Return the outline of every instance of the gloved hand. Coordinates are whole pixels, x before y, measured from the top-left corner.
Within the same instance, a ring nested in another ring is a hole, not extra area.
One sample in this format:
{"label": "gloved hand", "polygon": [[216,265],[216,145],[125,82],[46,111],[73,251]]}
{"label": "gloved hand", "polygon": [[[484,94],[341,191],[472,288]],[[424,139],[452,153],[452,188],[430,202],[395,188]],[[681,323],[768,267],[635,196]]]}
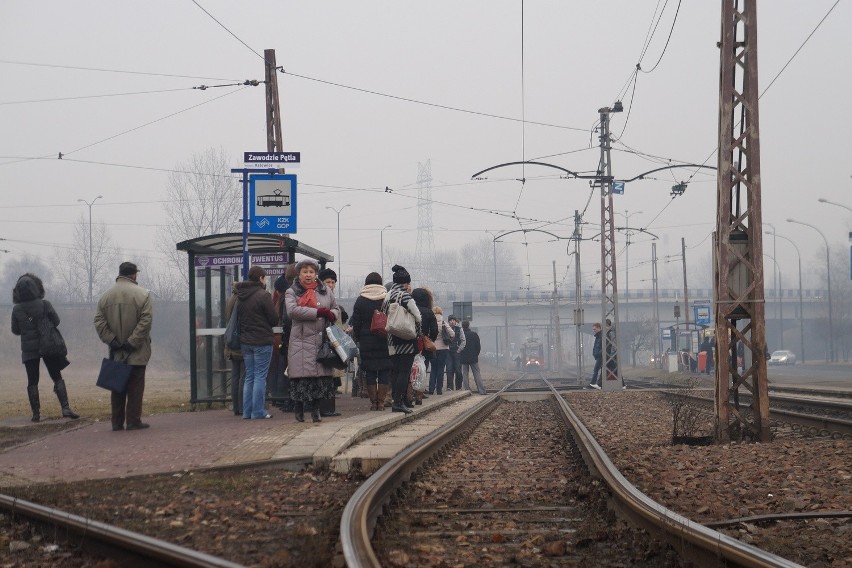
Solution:
{"label": "gloved hand", "polygon": [[337,318],[335,314],[328,308],[321,307],[317,309],[317,318],[323,318],[327,319],[330,323],[334,323]]}
{"label": "gloved hand", "polygon": [[110,350],[114,350],[113,351],[121,349],[122,345],[122,342],[117,339],[119,338],[114,338],[114,339],[110,341],[109,346]]}
{"label": "gloved hand", "polygon": [[135,351],[135,347],[126,340],[121,343],[121,349],[122,349],[128,353]]}

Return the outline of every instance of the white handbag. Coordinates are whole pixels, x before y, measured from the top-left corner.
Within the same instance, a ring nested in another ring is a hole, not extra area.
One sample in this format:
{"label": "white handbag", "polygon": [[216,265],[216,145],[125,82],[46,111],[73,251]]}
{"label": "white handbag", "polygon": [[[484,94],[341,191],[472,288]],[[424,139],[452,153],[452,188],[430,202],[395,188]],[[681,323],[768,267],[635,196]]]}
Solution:
{"label": "white handbag", "polygon": [[416,338],[416,329],[414,316],[402,305],[398,296],[397,301],[389,304],[388,308],[387,323],[385,328],[387,333],[403,340],[412,340]]}

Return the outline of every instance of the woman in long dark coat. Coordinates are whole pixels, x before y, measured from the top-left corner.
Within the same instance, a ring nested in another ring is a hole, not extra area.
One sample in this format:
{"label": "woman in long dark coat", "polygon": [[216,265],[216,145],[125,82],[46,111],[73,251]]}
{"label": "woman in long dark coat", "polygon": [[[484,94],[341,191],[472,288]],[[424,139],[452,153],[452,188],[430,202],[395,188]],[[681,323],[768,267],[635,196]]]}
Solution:
{"label": "woman in long dark coat", "polygon": [[387,338],[383,335],[371,333],[372,318],[375,310],[381,310],[387,291],[382,284],[382,278],[380,274],[373,272],[367,275],[364,285],[354,304],[352,316],[349,321],[353,336],[359,348],[359,362],[364,378],[366,387],[371,403],[371,410],[385,410],[384,401],[390,389],[391,369],[391,362],[389,356]]}
{"label": "woman in long dark coat", "polygon": [[[421,314],[421,326],[422,334],[434,342],[437,338],[438,334],[438,325],[436,316],[432,310],[433,304],[433,297],[431,292],[425,288],[416,288],[411,294]],[[431,366],[435,357],[435,352],[421,351],[426,363],[427,377],[430,376]],[[421,405],[424,397],[423,391],[413,390],[414,402],[417,405]]]}
{"label": "woman in long dark coat", "polygon": [[[25,366],[27,375],[27,391],[32,413],[32,422],[40,422],[40,403],[38,386],[41,357],[39,349],[40,338],[39,323],[46,318],[55,326],[59,325],[60,319],[50,302],[44,299],[45,291],[41,279],[34,274],[26,273],[19,278],[13,290],[13,300],[14,306],[12,311],[11,326],[12,333],[21,337],[22,362]],[[59,357],[44,357],[44,363],[54,384],[54,391],[60,403],[63,417],[75,419],[80,417],[70,409],[66,386],[60,371],[69,364],[65,356]]]}
{"label": "woman in long dark coat", "polygon": [[290,381],[290,397],[294,402],[295,417],[300,422],[304,421],[304,411],[306,403],[311,409],[313,422],[320,422],[320,401],[335,396],[335,387],[333,377],[333,369],[318,362],[317,357],[327,326],[335,322],[341,315],[333,292],[316,278],[320,268],[313,259],[305,259],[296,264],[297,277],[293,284],[285,293],[285,303],[287,314],[292,320],[288,352],[288,365]]}

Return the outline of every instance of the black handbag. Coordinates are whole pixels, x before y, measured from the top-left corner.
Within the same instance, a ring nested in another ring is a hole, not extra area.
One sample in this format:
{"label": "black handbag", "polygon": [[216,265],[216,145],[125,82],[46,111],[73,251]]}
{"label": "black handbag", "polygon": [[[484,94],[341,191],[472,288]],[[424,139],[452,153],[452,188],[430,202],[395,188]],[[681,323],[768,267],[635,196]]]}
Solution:
{"label": "black handbag", "polygon": [[[39,355],[44,358],[55,358],[66,357],[68,352],[64,339],[58,329],[48,317],[46,309],[46,304],[43,304],[43,311],[42,318],[38,321],[36,325],[39,336]],[[32,324],[33,318],[27,316],[27,317]]]}
{"label": "black handbag", "polygon": [[342,360],[328,340],[328,336],[325,328],[322,332],[322,342],[317,353],[317,361],[325,366],[341,370],[346,369],[347,365]]}
{"label": "black handbag", "polygon": [[114,360],[112,350],[110,350],[110,357],[102,360],[101,368],[96,382],[97,386],[118,394],[122,394],[126,392],[128,383],[132,370],[132,365],[122,362]]}

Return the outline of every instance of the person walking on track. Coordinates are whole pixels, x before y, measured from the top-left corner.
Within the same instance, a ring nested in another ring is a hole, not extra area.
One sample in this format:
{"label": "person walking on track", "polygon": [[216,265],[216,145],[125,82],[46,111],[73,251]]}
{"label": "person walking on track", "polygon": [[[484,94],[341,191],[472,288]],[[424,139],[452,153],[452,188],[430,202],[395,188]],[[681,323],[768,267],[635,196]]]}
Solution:
{"label": "person walking on track", "polygon": [[589,387],[597,389],[601,389],[602,350],[602,328],[600,323],[596,323],[591,327],[594,335],[593,356],[595,362],[591,380]]}
{"label": "person walking on track", "polygon": [[70,409],[66,386],[60,371],[69,364],[66,355],[42,356],[40,352],[40,345],[42,320],[47,320],[50,325],[58,326],[61,320],[50,302],[44,299],[45,292],[42,280],[34,274],[26,273],[18,278],[12,293],[14,307],[12,311],[11,326],[12,333],[21,337],[21,353],[27,376],[27,392],[32,412],[32,422],[40,422],[39,376],[41,359],[43,359],[49,375],[54,384],[54,391],[59,401],[63,417],[76,419],[80,417]]}
{"label": "person walking on track", "polygon": [[125,393],[111,393],[112,430],[119,431],[125,429],[134,430],[149,428],[149,424],[141,422],[146,368],[152,353],[150,333],[153,319],[153,309],[149,291],[138,285],[137,280],[139,270],[133,262],[122,262],[119,268],[119,274],[113,286],[100,298],[94,318],[94,324],[100,340],[109,346],[110,356],[133,366]]}

